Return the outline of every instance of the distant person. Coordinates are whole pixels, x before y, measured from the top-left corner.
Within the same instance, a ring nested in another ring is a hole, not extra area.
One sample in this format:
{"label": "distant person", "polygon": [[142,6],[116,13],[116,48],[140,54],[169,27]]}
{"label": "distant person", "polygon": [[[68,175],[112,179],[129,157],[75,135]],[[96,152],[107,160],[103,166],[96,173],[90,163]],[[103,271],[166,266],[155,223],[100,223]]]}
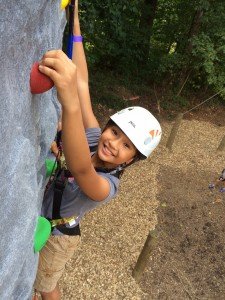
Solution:
{"label": "distant person", "polygon": [[[42,215],[51,220],[53,230],[50,238],[40,253],[38,269],[34,287],[41,295],[42,299],[60,299],[60,293],[58,282],[68,261],[72,257],[80,242],[80,231],[79,224],[85,213],[112,199],[117,195],[120,178],[124,169],[141,159],[147,158],[158,145],[161,137],[161,127],[155,117],[146,109],[139,107],[126,108],[110,117],[109,121],[103,131],[99,128],[99,124],[94,115],[91,104],[89,90],[87,65],[83,47],[78,15],[78,0],[76,6],[74,21],[74,44],[72,61],[60,50],[53,50],[46,53],[40,63],[39,70],[53,80],[58,93],[58,99],[62,106],[62,142],[58,142],[59,150],[58,160],[60,165],[44,196],[42,211]],[[74,297],[79,299],[79,294]],[[53,149],[57,155],[57,149]]]}

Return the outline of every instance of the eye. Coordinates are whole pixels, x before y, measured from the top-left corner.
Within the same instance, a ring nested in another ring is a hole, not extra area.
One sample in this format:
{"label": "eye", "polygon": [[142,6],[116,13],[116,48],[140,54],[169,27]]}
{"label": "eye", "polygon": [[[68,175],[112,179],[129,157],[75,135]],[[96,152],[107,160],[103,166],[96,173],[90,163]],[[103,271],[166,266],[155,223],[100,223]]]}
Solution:
{"label": "eye", "polygon": [[128,149],[132,148],[131,147],[128,143],[124,143],[124,147]]}
{"label": "eye", "polygon": [[112,133],[115,135],[119,134],[118,133],[116,129],[114,128],[112,128]]}

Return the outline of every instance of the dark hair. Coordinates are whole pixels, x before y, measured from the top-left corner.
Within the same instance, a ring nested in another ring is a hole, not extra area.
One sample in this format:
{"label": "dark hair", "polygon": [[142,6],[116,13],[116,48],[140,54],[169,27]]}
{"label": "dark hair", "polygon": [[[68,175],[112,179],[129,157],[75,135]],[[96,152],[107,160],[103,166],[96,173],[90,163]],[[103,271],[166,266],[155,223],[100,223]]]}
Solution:
{"label": "dark hair", "polygon": [[104,128],[103,130],[104,132],[106,128],[107,129],[109,127],[113,126],[117,126],[118,127],[114,121],[111,120],[113,119],[109,119]]}

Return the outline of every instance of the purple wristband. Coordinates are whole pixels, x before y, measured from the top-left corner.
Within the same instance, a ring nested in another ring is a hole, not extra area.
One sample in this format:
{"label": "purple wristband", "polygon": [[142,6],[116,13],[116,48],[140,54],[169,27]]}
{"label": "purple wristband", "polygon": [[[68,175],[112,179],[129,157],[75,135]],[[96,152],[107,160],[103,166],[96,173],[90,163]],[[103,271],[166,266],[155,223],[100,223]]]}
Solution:
{"label": "purple wristband", "polygon": [[73,42],[82,42],[83,41],[83,37],[81,36],[73,36]]}

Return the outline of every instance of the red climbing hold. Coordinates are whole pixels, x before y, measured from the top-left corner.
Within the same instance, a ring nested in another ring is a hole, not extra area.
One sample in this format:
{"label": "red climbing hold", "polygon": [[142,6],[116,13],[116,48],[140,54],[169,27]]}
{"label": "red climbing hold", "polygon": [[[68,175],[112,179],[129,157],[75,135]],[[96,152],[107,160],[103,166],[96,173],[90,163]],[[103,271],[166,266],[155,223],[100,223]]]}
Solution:
{"label": "red climbing hold", "polygon": [[37,62],[35,62],[32,67],[30,75],[30,90],[32,94],[38,94],[43,93],[47,91],[53,87],[54,85],[53,81],[47,76],[39,71],[39,67],[38,69],[39,63]]}

